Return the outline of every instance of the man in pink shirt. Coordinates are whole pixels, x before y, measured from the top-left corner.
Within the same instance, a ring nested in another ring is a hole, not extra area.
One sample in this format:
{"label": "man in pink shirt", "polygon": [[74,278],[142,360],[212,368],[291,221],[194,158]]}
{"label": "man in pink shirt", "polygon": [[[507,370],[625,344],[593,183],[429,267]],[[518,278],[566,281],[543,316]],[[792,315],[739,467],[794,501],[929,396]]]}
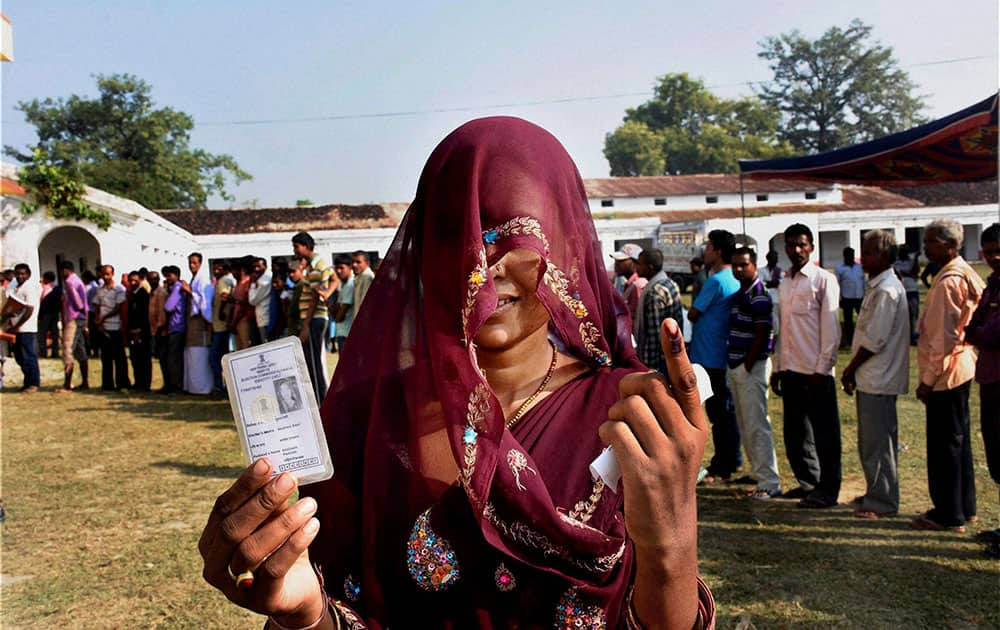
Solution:
{"label": "man in pink shirt", "polygon": [[616,276],[625,280],[621,290],[631,317],[635,320],[640,295],[648,280],[638,275],[636,264],[642,249],[638,244],[628,243],[610,256],[614,259],[614,272]]}
{"label": "man in pink shirt", "polygon": [[965,330],[972,317],[984,286],[982,279],[959,254],[963,239],[963,226],[952,220],[937,220],[926,226],[923,239],[925,254],[929,261],[941,265],[927,295],[924,312],[919,325],[918,353],[919,383],[916,396],[926,407],[928,483],[933,508],[913,520],[910,524],[914,529],[964,531],[966,522],[976,515],[975,484],[970,440],[969,393],[971,381],[975,373],[976,352],[966,338]]}

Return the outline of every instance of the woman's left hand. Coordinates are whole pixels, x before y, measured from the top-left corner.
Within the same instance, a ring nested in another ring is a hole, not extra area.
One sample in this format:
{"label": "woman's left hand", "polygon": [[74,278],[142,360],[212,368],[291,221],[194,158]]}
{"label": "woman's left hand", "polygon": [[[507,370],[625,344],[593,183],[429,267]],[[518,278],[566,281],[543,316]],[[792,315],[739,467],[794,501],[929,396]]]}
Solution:
{"label": "woman's left hand", "polygon": [[708,433],[708,426],[697,388],[697,379],[685,351],[681,331],[676,322],[669,318],[661,324],[660,339],[666,359],[670,379],[655,371],[628,375],[619,383],[620,400],[609,409],[609,420],[599,428],[602,440],[613,447],[622,471],[626,527],[640,557],[669,565],[672,558],[685,558],[697,541],[697,512],[695,488]]}

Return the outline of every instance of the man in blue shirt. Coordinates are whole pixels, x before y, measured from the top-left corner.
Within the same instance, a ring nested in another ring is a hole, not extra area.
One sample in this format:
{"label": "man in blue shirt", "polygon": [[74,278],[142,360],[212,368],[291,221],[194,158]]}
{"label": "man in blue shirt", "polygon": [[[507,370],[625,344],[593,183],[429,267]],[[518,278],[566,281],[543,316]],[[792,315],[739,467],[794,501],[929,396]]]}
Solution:
{"label": "man in blue shirt", "polygon": [[726,481],[742,464],[740,437],[732,399],[726,382],[727,364],[727,341],[729,334],[730,311],[740,287],[731,270],[731,258],[736,246],[734,234],[724,230],[712,230],[704,249],[703,259],[711,272],[687,316],[694,325],[690,353],[691,361],[702,365],[709,375],[714,395],[706,403],[706,412],[711,423],[715,451],[703,483]]}

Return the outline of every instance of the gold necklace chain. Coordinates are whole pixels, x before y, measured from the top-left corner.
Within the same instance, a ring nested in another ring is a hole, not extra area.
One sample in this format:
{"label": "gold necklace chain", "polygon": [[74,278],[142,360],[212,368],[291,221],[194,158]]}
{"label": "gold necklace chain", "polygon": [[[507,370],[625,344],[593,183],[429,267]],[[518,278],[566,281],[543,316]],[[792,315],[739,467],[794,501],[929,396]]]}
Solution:
{"label": "gold necklace chain", "polygon": [[509,430],[516,424],[535,400],[542,392],[553,376],[556,365],[558,356],[555,344],[550,340],[548,340],[552,350],[552,358],[551,363],[545,376],[536,390],[530,395],[506,424],[506,428]]}

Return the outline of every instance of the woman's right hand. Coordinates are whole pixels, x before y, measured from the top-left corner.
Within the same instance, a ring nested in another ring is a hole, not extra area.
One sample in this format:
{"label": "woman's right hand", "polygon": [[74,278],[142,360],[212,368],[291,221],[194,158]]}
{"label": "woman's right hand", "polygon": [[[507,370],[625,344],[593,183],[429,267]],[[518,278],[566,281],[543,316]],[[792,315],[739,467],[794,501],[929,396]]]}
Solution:
{"label": "woman's right hand", "polygon": [[[199,549],[204,561],[203,578],[234,603],[255,612],[273,617],[281,625],[293,628],[307,626],[322,615],[326,604],[318,579],[309,561],[308,547],[319,531],[319,521],[313,517],[317,507],[314,499],[306,497],[289,506],[289,500],[296,487],[295,477],[286,472],[271,478],[272,466],[269,460],[262,458],[246,469],[231,487],[218,497],[199,541]],[[229,571],[235,576],[249,569],[255,576],[250,588],[238,588]]]}

